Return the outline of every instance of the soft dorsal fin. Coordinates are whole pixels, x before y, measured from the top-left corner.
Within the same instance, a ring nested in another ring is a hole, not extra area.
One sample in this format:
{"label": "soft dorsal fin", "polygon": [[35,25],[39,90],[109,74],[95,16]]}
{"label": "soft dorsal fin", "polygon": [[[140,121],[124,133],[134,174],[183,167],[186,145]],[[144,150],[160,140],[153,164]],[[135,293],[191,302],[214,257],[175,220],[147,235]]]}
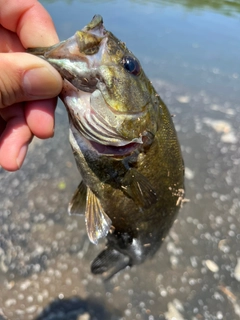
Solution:
{"label": "soft dorsal fin", "polygon": [[157,201],[157,197],[156,193],[149,182],[147,178],[140,173],[135,169],[129,169],[127,173],[125,175],[122,181],[122,188],[123,192],[127,194],[129,197],[133,199],[135,203],[142,207],[147,208],[148,208]]}
{"label": "soft dorsal fin", "polygon": [[87,188],[84,182],[82,181],[81,181],[76,190],[68,206],[68,211],[69,215],[84,215],[85,211],[86,204]]}
{"label": "soft dorsal fin", "polygon": [[92,243],[97,244],[99,239],[106,236],[107,235],[112,224],[111,220],[108,216],[103,209],[101,204],[99,200],[92,191],[88,188],[87,189],[87,193],[86,208],[85,215],[86,227],[88,235],[89,238]]}

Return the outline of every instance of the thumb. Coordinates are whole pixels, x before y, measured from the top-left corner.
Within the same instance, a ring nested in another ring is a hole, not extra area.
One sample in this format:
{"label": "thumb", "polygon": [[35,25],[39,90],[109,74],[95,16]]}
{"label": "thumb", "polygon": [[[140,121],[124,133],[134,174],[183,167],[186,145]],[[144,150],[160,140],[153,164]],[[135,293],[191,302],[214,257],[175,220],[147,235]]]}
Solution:
{"label": "thumb", "polygon": [[62,88],[62,79],[58,72],[47,62],[40,58],[27,53],[0,53],[0,108],[6,107],[18,102],[52,98],[58,95]]}

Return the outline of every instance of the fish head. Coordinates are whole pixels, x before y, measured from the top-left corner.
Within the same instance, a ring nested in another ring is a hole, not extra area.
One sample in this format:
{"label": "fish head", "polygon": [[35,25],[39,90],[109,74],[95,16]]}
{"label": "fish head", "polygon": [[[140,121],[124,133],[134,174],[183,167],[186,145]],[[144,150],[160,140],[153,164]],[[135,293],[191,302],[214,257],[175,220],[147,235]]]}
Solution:
{"label": "fish head", "polygon": [[116,147],[121,147],[123,151],[125,146],[143,144],[149,132],[154,135],[158,128],[156,112],[159,112],[159,102],[156,98],[156,94],[150,82],[145,75],[137,58],[129,51],[124,43],[119,40],[110,32],[105,29],[101,15],[96,15],[89,24],[70,38],[56,45],[44,50],[42,57],[55,67],[62,76],[64,81],[61,97],[69,113],[70,123],[95,147],[99,150],[101,145]]}

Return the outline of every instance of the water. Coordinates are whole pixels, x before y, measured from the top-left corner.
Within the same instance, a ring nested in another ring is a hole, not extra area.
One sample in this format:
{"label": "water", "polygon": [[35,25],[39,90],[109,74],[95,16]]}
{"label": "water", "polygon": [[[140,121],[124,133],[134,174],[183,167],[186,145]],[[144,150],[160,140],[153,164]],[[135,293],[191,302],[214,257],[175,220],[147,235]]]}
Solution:
{"label": "water", "polygon": [[98,277],[93,277],[89,271],[90,261],[100,252],[104,242],[98,247],[91,245],[86,238],[84,221],[76,217],[67,217],[66,210],[68,201],[77,184],[77,172],[68,142],[67,117],[64,109],[60,104],[56,114],[56,133],[54,139],[41,142],[37,140],[33,143],[23,169],[16,173],[7,173],[0,169],[0,286],[0,315],[5,319],[15,320],[28,319],[42,320],[51,319],[84,320],[88,319],[123,320],[190,319],[240,319],[239,249],[240,237],[239,223],[240,165],[239,132],[240,86],[240,34],[239,3],[231,1],[42,1],[52,16],[60,39],[65,39],[89,22],[93,15],[98,13],[103,16],[106,27],[127,44],[140,60],[145,70],[172,113],[176,115],[174,120],[182,148],[186,167],[186,192],[190,202],[184,206],[163,246],[153,259],[140,266],[125,270],[107,284],[103,284]]}

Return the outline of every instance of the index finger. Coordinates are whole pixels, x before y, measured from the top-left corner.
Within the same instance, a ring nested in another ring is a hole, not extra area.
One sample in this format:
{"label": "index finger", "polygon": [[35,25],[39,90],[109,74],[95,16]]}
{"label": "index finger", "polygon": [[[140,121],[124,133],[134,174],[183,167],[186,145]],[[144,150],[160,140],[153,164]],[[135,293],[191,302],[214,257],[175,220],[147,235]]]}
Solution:
{"label": "index finger", "polygon": [[52,19],[48,13],[40,3],[36,0],[0,0],[0,24],[5,28],[13,32],[17,33],[22,43],[25,48],[29,47],[48,46],[55,44],[59,41],[55,29]]}

